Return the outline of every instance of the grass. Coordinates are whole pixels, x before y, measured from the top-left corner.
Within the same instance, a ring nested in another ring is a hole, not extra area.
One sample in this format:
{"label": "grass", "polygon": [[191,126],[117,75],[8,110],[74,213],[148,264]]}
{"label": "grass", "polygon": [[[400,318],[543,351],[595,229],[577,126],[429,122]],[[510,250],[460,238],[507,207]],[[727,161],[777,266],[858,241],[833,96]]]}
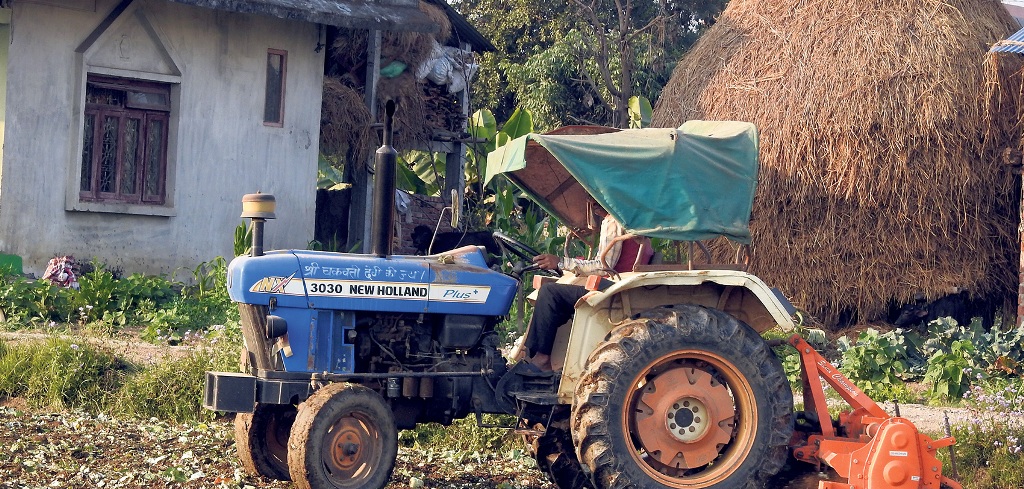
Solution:
{"label": "grass", "polygon": [[13,346],[3,346],[0,350],[0,396],[26,398],[33,406],[59,410],[78,408],[96,411],[102,406],[109,390],[117,384],[126,365],[111,353],[64,339],[53,337],[44,342]]}
{"label": "grass", "polygon": [[23,398],[33,409],[59,411],[74,410],[136,418],[156,418],[173,422],[212,420],[217,414],[201,407],[205,370],[237,370],[237,353],[240,344],[218,348],[198,347],[184,356],[149,365],[137,365],[123,359],[107,348],[64,337],[52,336],[42,341],[28,341],[11,344],[0,341],[0,398]]}

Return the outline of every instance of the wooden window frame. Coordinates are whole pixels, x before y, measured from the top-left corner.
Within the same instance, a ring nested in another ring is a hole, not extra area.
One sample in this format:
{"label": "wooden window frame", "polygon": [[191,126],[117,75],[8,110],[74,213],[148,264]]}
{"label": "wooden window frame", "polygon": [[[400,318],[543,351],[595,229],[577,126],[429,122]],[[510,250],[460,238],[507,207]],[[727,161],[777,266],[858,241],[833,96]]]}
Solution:
{"label": "wooden window frame", "polygon": [[[87,91],[83,125],[82,169],[79,178],[79,199],[84,202],[117,203],[152,205],[165,205],[166,195],[167,154],[171,105],[171,88],[169,84],[124,79],[90,74],[87,80]],[[114,174],[111,182],[104,186],[104,151],[105,123],[108,119],[116,121],[116,139],[109,140],[114,146],[113,167],[108,170]],[[89,91],[94,88],[125,92],[120,104],[89,103]],[[139,120],[135,135],[134,167],[128,176],[126,153],[126,128],[129,120]],[[152,103],[134,103],[130,101],[129,92],[147,92],[165,96],[166,104]],[[150,132],[154,122],[162,123],[162,133],[152,142]],[[125,179],[129,177],[133,179],[131,185],[126,187]],[[154,148],[156,161],[154,165],[150,164]],[[148,192],[146,186],[150,181],[152,191]],[[92,117],[91,134],[88,121]]]}
{"label": "wooden window frame", "polygon": [[[267,70],[265,84],[264,117],[263,125],[271,127],[284,127],[287,72],[287,51],[285,50],[271,48],[267,50],[267,61],[266,66]],[[275,56],[280,56],[281,64],[279,86],[279,99],[277,102],[277,120],[268,120],[270,107],[273,102],[271,98],[271,59]]]}

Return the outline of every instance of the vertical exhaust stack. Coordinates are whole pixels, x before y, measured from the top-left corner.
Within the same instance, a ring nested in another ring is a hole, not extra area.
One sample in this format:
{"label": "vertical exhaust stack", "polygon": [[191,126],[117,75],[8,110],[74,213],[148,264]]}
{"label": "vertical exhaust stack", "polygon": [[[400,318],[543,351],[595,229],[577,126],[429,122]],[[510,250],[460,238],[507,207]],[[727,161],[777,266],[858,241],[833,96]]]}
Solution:
{"label": "vertical exhaust stack", "polygon": [[245,194],[242,199],[242,211],[241,218],[251,218],[252,242],[250,256],[262,256],[264,253],[264,224],[266,220],[275,218],[276,200],[274,196],[270,194],[263,194],[258,192],[253,194]]}
{"label": "vertical exhaust stack", "polygon": [[395,181],[396,173],[397,151],[392,147],[393,125],[393,118],[395,110],[395,101],[387,101],[385,108],[383,143],[377,150],[375,156],[375,172],[371,232],[371,241],[372,253],[379,257],[385,257],[391,255],[392,249],[392,238],[394,227],[394,206],[396,185]]}

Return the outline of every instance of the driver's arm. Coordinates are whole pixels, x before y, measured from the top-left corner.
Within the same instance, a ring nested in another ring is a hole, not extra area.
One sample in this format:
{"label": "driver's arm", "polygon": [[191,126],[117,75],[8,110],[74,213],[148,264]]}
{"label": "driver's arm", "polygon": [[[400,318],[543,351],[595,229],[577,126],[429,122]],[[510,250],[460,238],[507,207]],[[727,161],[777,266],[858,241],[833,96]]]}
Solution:
{"label": "driver's arm", "polygon": [[554,255],[550,254],[541,254],[536,256],[532,260],[534,264],[543,269],[549,270],[553,270],[560,267],[561,262],[560,258]]}
{"label": "driver's arm", "polygon": [[561,258],[551,254],[541,254],[533,258],[533,263],[539,267],[544,269],[553,270],[557,268],[570,272],[576,275],[583,275],[592,274],[601,271],[603,268],[599,259],[591,260],[577,258],[561,257]]}
{"label": "driver's arm", "polygon": [[[533,263],[541,268],[552,270],[558,268],[572,273],[578,276],[598,273],[603,271],[606,267],[599,256],[597,259],[585,259],[564,257],[560,258],[551,254],[540,254],[533,258]],[[621,244],[613,239],[623,233],[622,226],[609,215],[604,218],[601,225],[601,235],[599,243],[598,252],[607,248],[606,259],[612,264],[617,263],[621,249]]]}

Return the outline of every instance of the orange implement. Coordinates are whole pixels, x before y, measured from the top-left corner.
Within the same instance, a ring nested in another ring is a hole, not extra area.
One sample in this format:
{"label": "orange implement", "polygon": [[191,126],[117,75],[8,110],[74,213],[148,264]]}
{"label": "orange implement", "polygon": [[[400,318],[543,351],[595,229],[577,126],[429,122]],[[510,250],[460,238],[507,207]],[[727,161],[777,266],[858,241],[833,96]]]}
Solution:
{"label": "orange implement", "polygon": [[[866,489],[939,488],[962,489],[961,485],[943,475],[941,462],[936,458],[937,450],[954,445],[955,440],[951,437],[934,440],[922,433],[907,419],[889,415],[798,335],[793,335],[789,341],[799,352],[801,360],[805,419],[818,421],[819,433],[808,435],[805,441],[794,437],[793,453],[797,459],[816,465],[824,463],[833,468],[840,477],[846,478],[848,482],[820,481],[818,489]],[[833,422],[826,403],[822,378],[854,409],[839,414],[838,419]]]}

